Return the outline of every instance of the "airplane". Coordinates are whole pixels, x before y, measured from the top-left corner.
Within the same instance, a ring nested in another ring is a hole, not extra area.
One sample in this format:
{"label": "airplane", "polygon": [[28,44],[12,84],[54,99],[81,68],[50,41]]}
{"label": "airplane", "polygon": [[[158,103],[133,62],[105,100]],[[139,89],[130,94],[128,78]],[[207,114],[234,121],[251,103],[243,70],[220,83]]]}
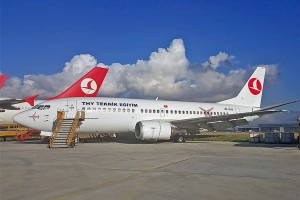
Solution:
{"label": "airplane", "polygon": [[156,100],[94,97],[95,98],[70,98],[58,99],[45,102],[36,106],[31,109],[14,116],[14,121],[32,129],[41,130],[43,135],[51,136],[57,122],[57,111],[64,111],[65,118],[75,118],[77,111],[85,111],[85,119],[79,123],[78,130],[81,133],[115,133],[134,132],[137,139],[144,140],[173,140],[177,142],[184,142],[186,134],[195,134],[204,129],[211,131],[220,130],[248,124],[251,121],[266,114],[270,114],[284,111],[282,110],[270,110],[274,108],[292,103],[298,102],[299,100],[293,101],[264,108],[260,108],[265,72],[265,68],[258,67],[236,97],[215,103],[208,103]]}
{"label": "airplane", "polygon": [[62,98],[71,97],[95,97],[99,90],[108,71],[108,68],[95,67],[77,81],[71,86],[59,95],[49,98],[45,100],[34,100],[39,95],[35,95],[24,99],[12,99],[6,98],[0,99],[0,121],[9,123],[14,122],[12,117],[21,112],[29,109],[36,105],[45,101]]}
{"label": "airplane", "polygon": [[8,77],[7,75],[1,74],[0,75],[0,90],[2,88]]}

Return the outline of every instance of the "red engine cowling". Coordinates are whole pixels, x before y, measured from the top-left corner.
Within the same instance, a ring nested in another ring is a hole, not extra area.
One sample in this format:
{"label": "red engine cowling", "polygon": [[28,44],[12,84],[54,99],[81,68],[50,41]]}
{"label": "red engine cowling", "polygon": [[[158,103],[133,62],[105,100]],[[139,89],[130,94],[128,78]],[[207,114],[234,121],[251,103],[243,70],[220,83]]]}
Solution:
{"label": "red engine cowling", "polygon": [[142,122],[138,122],[135,127],[135,135],[137,139],[144,140],[169,140],[171,136],[172,132],[172,128],[170,123],[154,121],[140,121]]}

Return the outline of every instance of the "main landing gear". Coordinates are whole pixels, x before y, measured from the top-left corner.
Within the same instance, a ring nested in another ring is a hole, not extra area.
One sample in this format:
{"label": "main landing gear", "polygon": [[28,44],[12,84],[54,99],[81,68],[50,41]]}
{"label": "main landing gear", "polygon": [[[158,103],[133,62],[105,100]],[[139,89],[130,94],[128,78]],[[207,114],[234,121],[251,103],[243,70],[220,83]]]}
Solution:
{"label": "main landing gear", "polygon": [[184,135],[178,134],[174,136],[174,142],[177,143],[181,143],[185,142],[185,138]]}

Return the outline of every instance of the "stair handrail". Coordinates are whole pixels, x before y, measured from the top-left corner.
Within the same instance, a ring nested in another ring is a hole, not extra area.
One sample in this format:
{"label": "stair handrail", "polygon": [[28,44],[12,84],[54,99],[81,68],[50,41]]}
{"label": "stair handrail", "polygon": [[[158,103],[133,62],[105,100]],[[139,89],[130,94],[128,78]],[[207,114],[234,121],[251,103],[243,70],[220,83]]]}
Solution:
{"label": "stair handrail", "polygon": [[52,147],[58,132],[60,128],[65,115],[65,112],[63,111],[57,111],[57,120],[58,120],[55,128],[53,132],[52,131],[52,136],[51,136],[49,144],[49,148]]}
{"label": "stair handrail", "polygon": [[79,121],[80,113],[82,111],[77,111],[76,115],[71,128],[67,141],[67,146],[71,146],[71,145],[73,141],[74,137],[77,127]]}

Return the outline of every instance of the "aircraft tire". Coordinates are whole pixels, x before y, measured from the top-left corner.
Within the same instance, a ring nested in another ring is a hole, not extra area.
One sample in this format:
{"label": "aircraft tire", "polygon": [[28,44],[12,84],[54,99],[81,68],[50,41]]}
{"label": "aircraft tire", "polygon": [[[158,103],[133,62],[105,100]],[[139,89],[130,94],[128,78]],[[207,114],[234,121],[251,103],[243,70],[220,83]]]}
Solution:
{"label": "aircraft tire", "polygon": [[176,143],[181,143],[185,142],[185,140],[184,135],[176,135],[175,138],[174,138]]}

